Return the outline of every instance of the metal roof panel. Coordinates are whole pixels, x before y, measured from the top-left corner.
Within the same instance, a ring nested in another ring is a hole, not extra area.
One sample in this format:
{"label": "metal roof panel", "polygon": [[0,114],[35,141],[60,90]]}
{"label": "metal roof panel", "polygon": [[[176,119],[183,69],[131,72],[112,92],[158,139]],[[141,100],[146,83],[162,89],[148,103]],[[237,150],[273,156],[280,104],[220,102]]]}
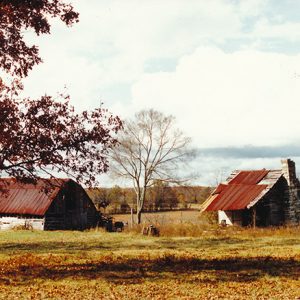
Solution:
{"label": "metal roof panel", "polygon": [[281,170],[264,170],[240,171],[236,170],[231,174],[226,183],[220,184],[213,192],[210,198],[209,198],[204,202],[202,211],[225,210],[237,210],[249,208],[256,204],[259,200],[263,198],[279,179],[283,175]]}
{"label": "metal roof panel", "polygon": [[229,184],[242,184],[253,185],[257,184],[268,174],[269,170],[268,170],[262,169],[264,170],[246,171],[241,171],[232,179],[227,183]]}
{"label": "metal roof panel", "polygon": [[0,179],[0,186],[6,190],[5,192],[0,192],[0,214],[15,214],[34,215],[43,216],[46,212],[65,182],[69,180],[63,179],[39,179],[36,185],[32,184],[25,184],[17,182],[12,179]]}
{"label": "metal roof panel", "polygon": [[247,208],[247,205],[257,197],[268,185],[247,185],[233,184],[229,184],[226,188],[222,190],[222,191],[213,201],[206,209],[207,211],[222,210],[238,210]]}

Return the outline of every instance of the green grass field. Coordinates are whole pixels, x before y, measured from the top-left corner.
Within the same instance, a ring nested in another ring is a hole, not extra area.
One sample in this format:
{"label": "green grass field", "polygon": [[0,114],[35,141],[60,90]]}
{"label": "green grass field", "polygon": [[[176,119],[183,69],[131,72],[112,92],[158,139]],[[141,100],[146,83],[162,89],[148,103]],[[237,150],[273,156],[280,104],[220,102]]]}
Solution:
{"label": "green grass field", "polygon": [[143,299],[300,299],[300,228],[295,228],[259,230],[226,228],[222,229],[199,231],[196,237],[168,237],[166,231],[163,237],[146,237],[132,233],[106,233],[101,231],[77,232],[40,232],[22,231],[0,232],[0,299]]}

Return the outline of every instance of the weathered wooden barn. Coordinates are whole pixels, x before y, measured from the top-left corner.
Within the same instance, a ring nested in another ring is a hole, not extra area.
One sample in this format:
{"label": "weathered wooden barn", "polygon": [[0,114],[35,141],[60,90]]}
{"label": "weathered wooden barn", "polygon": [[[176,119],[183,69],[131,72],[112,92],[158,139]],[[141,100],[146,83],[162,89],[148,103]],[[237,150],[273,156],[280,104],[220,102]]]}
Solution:
{"label": "weathered wooden barn", "polygon": [[300,183],[296,176],[295,164],[291,159],[282,160],[282,170],[266,170],[234,171],[230,176],[225,183],[221,183],[204,203],[202,207],[202,211],[218,211],[218,215],[219,223],[230,225],[251,226],[275,226],[287,224],[300,224]]}
{"label": "weathered wooden barn", "polygon": [[42,230],[82,230],[93,227],[97,224],[99,215],[93,203],[83,188],[77,183],[70,179],[39,179],[37,184],[22,184],[12,179],[0,179],[0,185],[2,192],[0,192],[0,229],[11,229],[15,227],[24,227]]}

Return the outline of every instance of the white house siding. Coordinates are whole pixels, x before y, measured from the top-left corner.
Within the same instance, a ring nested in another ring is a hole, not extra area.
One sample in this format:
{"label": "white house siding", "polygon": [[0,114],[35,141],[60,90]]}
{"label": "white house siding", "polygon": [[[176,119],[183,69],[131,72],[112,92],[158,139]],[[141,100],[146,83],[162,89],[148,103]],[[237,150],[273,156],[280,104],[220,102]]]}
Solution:
{"label": "white house siding", "polygon": [[225,219],[227,225],[237,225],[241,226],[242,224],[242,215],[241,211],[220,211],[222,210],[218,211],[218,220],[220,225]]}
{"label": "white house siding", "polygon": [[222,210],[218,211],[218,216],[219,224],[220,224],[225,221],[227,225],[233,225],[232,222],[232,221],[230,217],[231,214],[227,214],[229,213],[225,211],[220,211]]}
{"label": "white house siding", "polygon": [[0,217],[0,230],[9,230],[13,229],[17,227],[22,227],[35,230],[44,230],[44,218],[38,219],[40,218],[30,218],[12,217]]}

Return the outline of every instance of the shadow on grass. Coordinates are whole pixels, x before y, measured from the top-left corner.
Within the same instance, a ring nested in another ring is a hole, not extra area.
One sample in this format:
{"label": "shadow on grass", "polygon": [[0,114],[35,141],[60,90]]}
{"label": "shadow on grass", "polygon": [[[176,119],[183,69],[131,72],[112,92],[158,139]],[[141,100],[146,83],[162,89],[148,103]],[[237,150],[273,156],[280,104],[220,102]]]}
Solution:
{"label": "shadow on grass", "polygon": [[[131,284],[141,283],[145,280],[177,279],[182,275],[187,281],[196,282],[224,282],[229,281],[248,282],[254,281],[265,276],[287,278],[298,280],[300,276],[300,261],[292,259],[280,259],[269,257],[217,259],[183,258],[177,258],[172,255],[165,255],[156,259],[144,258],[119,260],[115,259],[92,263],[72,263],[68,264],[64,263],[51,265],[49,264],[40,264],[36,263],[16,265],[12,268],[8,265],[2,267],[0,274],[0,284],[27,284],[33,280],[39,279],[44,280],[62,280],[67,278],[71,278],[76,280],[85,279],[103,279],[116,284],[122,283]],[[193,274],[202,276],[193,278]]]}
{"label": "shadow on grass", "polygon": [[42,242],[34,243],[5,243],[0,246],[0,251],[2,254],[11,253],[12,251],[19,252],[41,253],[58,252],[63,252],[73,250],[75,251],[80,250],[99,250],[104,249],[111,250],[113,246],[107,243],[105,245],[100,242],[97,244],[90,244],[88,245],[84,243],[76,242]]}
{"label": "shadow on grass", "polygon": [[207,238],[203,239],[197,238],[190,238],[180,239],[180,241],[173,240],[169,238],[164,239],[163,237],[155,242],[156,246],[161,247],[167,249],[176,249],[185,248],[183,249],[190,248],[197,249],[200,247],[216,247],[216,246],[220,247],[228,245],[235,245],[245,244],[245,241],[242,240],[237,238],[219,237],[221,238]]}
{"label": "shadow on grass", "polygon": [[243,241],[235,238],[218,238],[210,239],[184,238],[179,241],[171,238],[159,238],[149,239],[145,238],[145,239],[138,240],[133,243],[126,243],[127,240],[119,241],[104,241],[84,243],[78,242],[43,241],[39,242],[15,243],[4,243],[0,244],[0,253],[5,254],[10,254],[12,251],[22,253],[22,252],[39,253],[59,252],[85,250],[85,251],[104,250],[114,251],[124,249],[134,249],[138,250],[143,249],[150,249],[150,250],[159,248],[170,249],[193,248],[212,246],[218,246],[232,244],[238,244],[243,243]]}
{"label": "shadow on grass", "polygon": [[[179,240],[175,238],[150,238],[138,239],[132,242],[131,239],[96,241],[83,242],[79,241],[77,242],[47,241],[18,243],[8,242],[0,243],[0,254],[6,254],[17,253],[21,254],[26,252],[39,254],[46,253],[67,253],[79,251],[98,251],[105,250],[109,251],[124,250],[136,250],[175,249],[191,249],[208,248],[225,247],[229,245],[235,246],[234,245],[252,249],[253,241],[252,239],[242,239],[233,237],[203,238],[182,238]],[[281,246],[293,246],[299,244],[299,239],[295,238],[287,239],[286,238],[267,242],[264,240],[261,241],[264,245]],[[260,239],[256,239],[256,244],[260,244]]]}

